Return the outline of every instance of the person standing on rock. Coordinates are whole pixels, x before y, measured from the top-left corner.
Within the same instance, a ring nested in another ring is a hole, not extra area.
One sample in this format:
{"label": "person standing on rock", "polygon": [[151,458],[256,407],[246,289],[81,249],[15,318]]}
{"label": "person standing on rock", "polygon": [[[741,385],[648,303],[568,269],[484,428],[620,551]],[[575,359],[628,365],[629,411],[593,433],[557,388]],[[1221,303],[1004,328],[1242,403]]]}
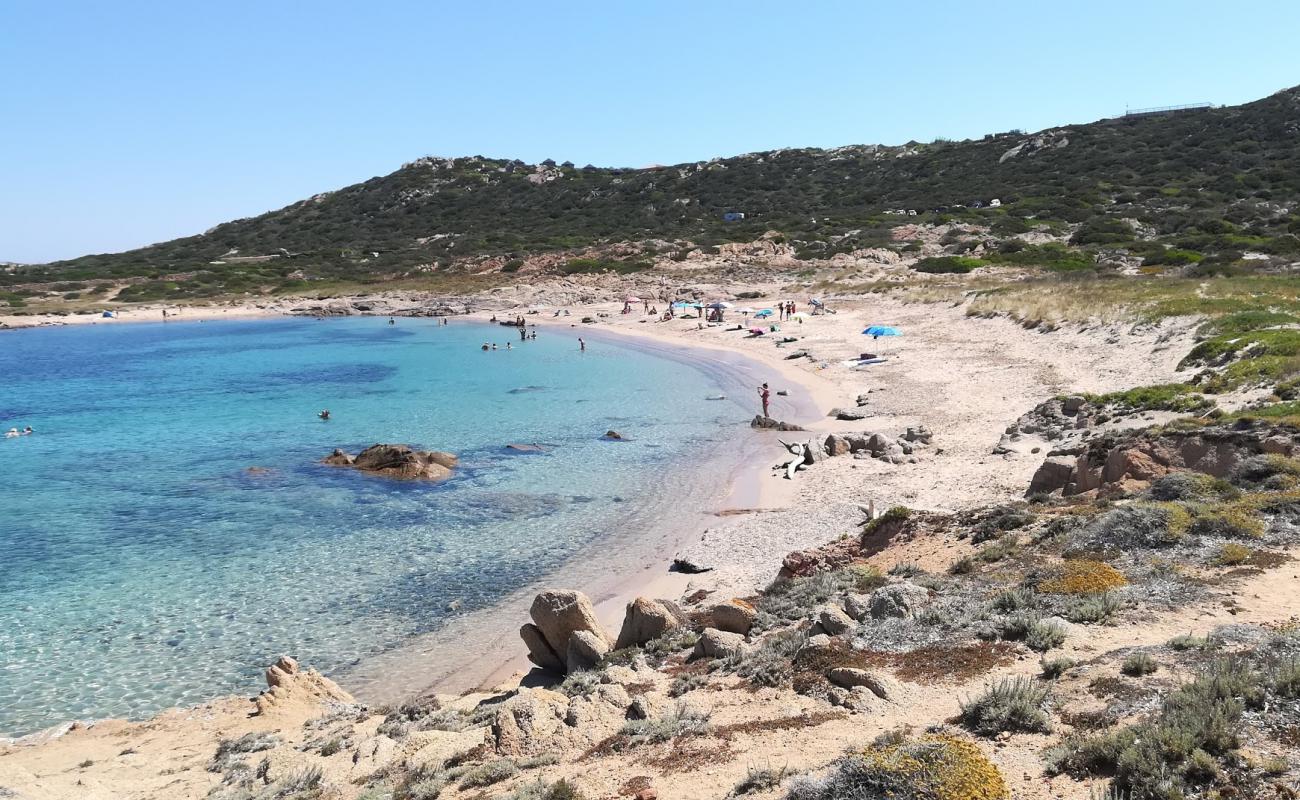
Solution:
{"label": "person standing on rock", "polygon": [[765,417],[770,417],[769,411],[770,395],[770,390],[767,383],[763,383],[761,387],[758,388],[758,393],[761,399],[762,407],[762,415]]}

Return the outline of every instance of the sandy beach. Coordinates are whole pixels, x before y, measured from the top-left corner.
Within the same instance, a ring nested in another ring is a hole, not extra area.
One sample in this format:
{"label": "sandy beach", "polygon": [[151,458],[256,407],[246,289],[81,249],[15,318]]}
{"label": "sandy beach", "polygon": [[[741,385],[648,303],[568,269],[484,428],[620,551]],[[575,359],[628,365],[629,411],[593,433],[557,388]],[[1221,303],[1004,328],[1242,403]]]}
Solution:
{"label": "sandy beach", "polygon": [[[1044,332],[1025,329],[1005,319],[975,319],[956,306],[906,303],[884,296],[828,301],[837,313],[780,323],[782,335],[797,339],[779,346],[771,335],[751,338],[732,321],[710,327],[688,317],[660,323],[640,314],[620,315],[621,302],[572,306],[571,322],[560,322],[546,309],[532,317],[541,336],[584,337],[592,348],[619,339],[717,374],[728,394],[746,399],[763,380],[790,395],[774,397],[773,416],[803,425],[808,433],[753,432],[739,419],[734,451],[714,454],[700,469],[713,479],[669,487],[679,492],[671,525],[638,518],[604,538],[543,583],[582,590],[592,597],[602,624],[617,631],[626,603],[635,596],[678,598],[692,594],[717,598],[750,596],[773,581],[785,555],[857,530],[866,509],[905,505],[915,509],[958,510],[1020,497],[1042,456],[1032,452],[992,454],[1004,428],[1047,396],[1077,392],[1101,392],[1173,379],[1177,361],[1191,343],[1190,325],[1180,321],[1142,328],[1087,326]],[[529,669],[517,631],[536,586],[521,587],[494,608],[458,616],[442,629],[333,677],[362,701],[380,705],[423,693],[457,694],[518,683]],[[139,728],[119,722],[99,723],[67,744],[17,750],[20,760],[0,760],[0,786],[6,765],[48,771],[72,752],[88,752],[137,730],[155,729],[170,740],[187,742],[180,751],[167,746],[147,762],[158,768],[190,752],[204,752],[223,731],[244,727],[241,699],[227,697],[196,708],[170,711]],[[874,459],[835,458],[821,461],[787,481],[774,467],[784,453],[777,440],[823,439],[830,433],[880,432],[892,438],[917,425],[932,430],[935,444],[918,452],[915,462],[896,464]],[[970,549],[970,545],[944,538],[924,540],[880,556],[883,567],[904,559],[939,568]],[[312,694],[260,724],[292,728],[319,712],[319,698]],[[137,773],[125,767],[97,779],[107,793],[86,797],[153,797],[160,786],[116,795]],[[286,309],[235,308],[182,314],[177,322],[275,315]],[[515,303],[486,304],[471,319],[508,318]],[[876,340],[860,333],[866,324],[896,325],[903,335]],[[123,313],[109,324],[161,321],[161,312]],[[710,569],[692,576],[668,571],[677,556]],[[854,409],[865,418],[846,422],[827,415],[833,408]],[[885,359],[864,368],[849,364],[865,351]],[[824,748],[808,747],[801,757],[813,760],[832,754]],[[592,325],[576,322],[584,315],[599,320]],[[516,333],[503,327],[502,342]]]}

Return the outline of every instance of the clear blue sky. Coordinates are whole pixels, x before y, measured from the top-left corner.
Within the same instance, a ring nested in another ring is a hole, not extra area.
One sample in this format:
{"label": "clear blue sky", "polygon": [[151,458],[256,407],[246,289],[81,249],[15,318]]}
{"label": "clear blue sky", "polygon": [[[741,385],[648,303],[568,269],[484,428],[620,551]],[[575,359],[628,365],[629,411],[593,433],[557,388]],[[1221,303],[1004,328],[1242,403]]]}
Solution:
{"label": "clear blue sky", "polygon": [[0,260],[39,261],[118,250],[184,235],[387,172],[420,155],[486,155],[626,166],[687,161],[773,148],[974,137],[988,132],[1089,121],[1134,107],[1201,101],[1236,105],[1300,82],[1300,3],[1145,0],[1073,2],[750,2],[647,0],[640,2],[229,1],[204,3],[67,0],[0,0]]}

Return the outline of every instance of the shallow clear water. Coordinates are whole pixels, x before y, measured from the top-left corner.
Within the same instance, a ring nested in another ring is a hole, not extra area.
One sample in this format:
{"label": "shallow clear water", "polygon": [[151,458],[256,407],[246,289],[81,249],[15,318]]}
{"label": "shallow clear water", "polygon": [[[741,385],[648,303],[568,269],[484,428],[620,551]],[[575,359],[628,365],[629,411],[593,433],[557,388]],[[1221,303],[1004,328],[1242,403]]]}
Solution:
{"label": "shallow clear water", "polygon": [[[0,427],[33,425],[36,435],[0,441],[0,481],[6,501],[0,517],[0,733],[22,734],[72,718],[146,715],[161,708],[255,688],[262,667],[284,651],[327,671],[339,670],[438,626],[452,600],[469,609],[484,606],[559,564],[654,495],[653,470],[682,463],[736,431],[737,406],[705,399],[719,392],[711,377],[680,362],[612,342],[593,342],[580,354],[569,326],[541,327],[538,341],[519,343],[513,329],[457,321],[440,328],[434,320],[361,318],[68,327],[0,333]],[[389,481],[317,464],[337,445],[353,452],[381,440],[457,452],[463,463],[455,478],[441,485]],[[549,445],[545,455],[511,455],[502,446],[513,441]],[[484,340],[515,343],[514,351],[481,352]],[[607,427],[628,433],[629,442],[601,441]],[[322,406],[333,411],[328,423],[314,418]]]}

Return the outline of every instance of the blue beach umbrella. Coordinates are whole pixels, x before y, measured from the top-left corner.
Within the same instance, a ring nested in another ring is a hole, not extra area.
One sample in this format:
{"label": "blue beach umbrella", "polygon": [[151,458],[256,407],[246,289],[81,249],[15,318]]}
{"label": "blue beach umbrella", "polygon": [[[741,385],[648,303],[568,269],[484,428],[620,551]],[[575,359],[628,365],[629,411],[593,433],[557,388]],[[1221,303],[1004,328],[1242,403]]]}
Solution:
{"label": "blue beach umbrella", "polygon": [[874,337],[887,336],[898,336],[902,333],[897,329],[893,327],[876,325],[868,327],[862,331],[862,335],[870,335]]}
{"label": "blue beach umbrella", "polygon": [[754,316],[762,318],[768,317],[775,313],[772,309],[766,308],[757,312]]}

